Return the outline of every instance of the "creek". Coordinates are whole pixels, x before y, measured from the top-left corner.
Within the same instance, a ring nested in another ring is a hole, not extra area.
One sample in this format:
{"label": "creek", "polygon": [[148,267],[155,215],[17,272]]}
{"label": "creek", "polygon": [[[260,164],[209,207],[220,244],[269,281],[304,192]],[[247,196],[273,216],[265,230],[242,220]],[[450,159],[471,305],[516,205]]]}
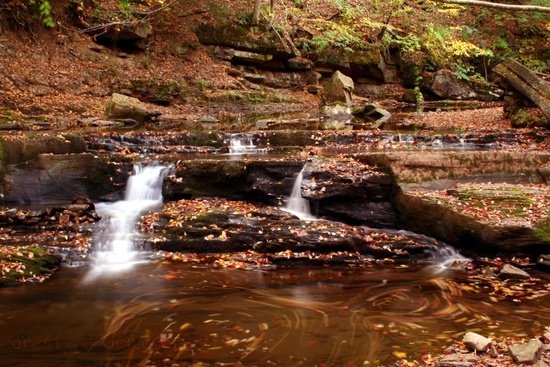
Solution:
{"label": "creek", "polygon": [[[347,260],[323,266],[319,263],[283,262],[265,267],[249,267],[245,270],[203,263],[168,261],[164,254],[145,250],[140,244],[155,242],[149,236],[146,242],[133,229],[142,212],[161,209],[162,200],[158,178],[164,177],[165,167],[147,168],[138,166],[129,181],[124,199],[113,203],[99,203],[95,206],[103,219],[92,226],[95,252],[77,266],[64,265],[45,283],[0,287],[0,366],[72,366],[87,367],[106,366],[389,366],[400,360],[419,361],[442,352],[469,330],[486,336],[531,337],[542,334],[550,322],[548,299],[550,276],[533,268],[529,270],[533,279],[503,281],[493,277],[469,273],[462,264],[470,261],[446,245],[420,261],[370,261],[363,255],[345,265]],[[135,135],[130,139],[116,133],[88,140],[89,147],[110,152],[119,149],[141,154],[171,154],[180,159],[196,160],[198,151],[202,158],[229,161],[260,157],[266,160],[290,156],[274,144],[278,134],[265,133],[227,133],[222,139],[227,145],[221,148],[190,147],[183,137],[169,135],[157,143],[155,134]],[[353,131],[335,135],[333,144],[318,147],[328,156],[390,148],[401,150],[483,150],[517,144],[515,134],[505,134],[497,138],[480,134],[427,134]],[[300,193],[301,169],[284,208],[306,220],[296,236],[302,235],[314,219]],[[403,233],[429,248],[435,240],[414,233]],[[303,140],[315,143],[329,137],[305,131]],[[226,185],[222,177],[212,177],[213,183],[200,181],[199,186]],[[238,223],[249,221],[249,215],[226,219]],[[273,216],[273,213],[257,211],[256,216]],[[380,231],[389,234],[404,234],[397,230]],[[322,232],[338,237],[336,229]],[[222,233],[215,238],[224,246]],[[302,136],[294,131],[291,137]]]}
{"label": "creek", "polygon": [[[541,333],[550,322],[548,307],[532,288],[529,297],[517,298],[503,296],[488,279],[470,277],[457,263],[468,261],[448,246],[434,253],[431,261],[395,265],[390,263],[343,266],[294,265],[246,270],[168,262],[153,252],[143,252],[133,246],[135,233],[131,229],[142,211],[161,204],[160,186],[165,168],[161,166],[145,167],[136,166],[137,173],[130,177],[124,200],[109,204],[98,204],[98,211],[108,220],[97,230],[93,260],[76,267],[65,266],[44,284],[0,288],[0,351],[3,366],[159,366],[172,365],[223,366],[387,366],[399,359],[420,360],[441,352],[468,330],[487,335],[531,336]],[[424,237],[409,233],[421,242]]]}
{"label": "creek", "polygon": [[468,330],[486,334],[528,336],[540,333],[549,322],[548,312],[541,312],[542,300],[533,299],[518,303],[511,300],[493,301],[482,284],[472,285],[460,270],[440,269],[436,266],[370,267],[306,267],[282,268],[266,271],[249,271],[192,266],[188,264],[163,264],[157,260],[134,265],[129,271],[84,282],[88,267],[64,268],[45,284],[0,288],[1,307],[0,352],[4,366],[160,366],[167,362],[185,364],[193,361],[215,366],[336,366],[389,365],[399,357],[418,360],[429,353],[439,353]]}

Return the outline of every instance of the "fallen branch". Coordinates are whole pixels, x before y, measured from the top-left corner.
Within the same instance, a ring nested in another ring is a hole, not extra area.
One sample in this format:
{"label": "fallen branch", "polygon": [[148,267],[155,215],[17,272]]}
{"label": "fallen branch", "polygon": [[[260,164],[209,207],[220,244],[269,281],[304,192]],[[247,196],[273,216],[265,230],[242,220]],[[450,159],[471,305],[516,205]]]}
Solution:
{"label": "fallen branch", "polygon": [[550,13],[550,7],[531,5],[517,5],[498,3],[494,3],[486,1],[478,0],[433,0],[438,2],[454,4],[463,5],[470,5],[501,9],[505,10],[518,11],[541,12],[546,13]]}

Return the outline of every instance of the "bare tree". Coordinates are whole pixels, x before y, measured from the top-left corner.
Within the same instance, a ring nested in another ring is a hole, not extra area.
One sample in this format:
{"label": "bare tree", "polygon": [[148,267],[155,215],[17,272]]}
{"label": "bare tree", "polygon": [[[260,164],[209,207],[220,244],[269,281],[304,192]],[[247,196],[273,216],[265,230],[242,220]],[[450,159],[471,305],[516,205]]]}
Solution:
{"label": "bare tree", "polygon": [[487,7],[515,11],[541,12],[546,13],[550,13],[550,7],[543,6],[529,5],[516,5],[499,3],[495,3],[486,1],[478,0],[434,0],[437,2],[449,3],[453,4],[464,5],[469,5]]}
{"label": "bare tree", "polygon": [[[262,0],[255,0],[254,3],[254,9],[253,13],[252,22],[253,25],[257,25],[259,22],[260,13],[261,9]],[[270,10],[273,11],[274,3],[275,0],[270,0]]]}
{"label": "bare tree", "polygon": [[254,8],[252,20],[252,24],[257,25],[259,21],[259,19],[261,7],[262,0],[255,0],[254,3]]}

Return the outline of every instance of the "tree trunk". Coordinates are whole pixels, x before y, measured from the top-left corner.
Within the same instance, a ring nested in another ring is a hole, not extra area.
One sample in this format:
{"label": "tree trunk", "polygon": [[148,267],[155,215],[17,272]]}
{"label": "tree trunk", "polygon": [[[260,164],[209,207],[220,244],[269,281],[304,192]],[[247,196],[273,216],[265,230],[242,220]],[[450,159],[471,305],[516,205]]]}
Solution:
{"label": "tree trunk", "polygon": [[493,71],[501,77],[517,91],[529,99],[539,107],[546,116],[550,119],[550,86],[547,84],[528,68],[513,59],[508,59],[494,67]]}
{"label": "tree trunk", "polygon": [[255,0],[254,5],[254,9],[253,13],[252,22],[253,25],[257,25],[259,23],[259,19],[261,7],[262,0]]}

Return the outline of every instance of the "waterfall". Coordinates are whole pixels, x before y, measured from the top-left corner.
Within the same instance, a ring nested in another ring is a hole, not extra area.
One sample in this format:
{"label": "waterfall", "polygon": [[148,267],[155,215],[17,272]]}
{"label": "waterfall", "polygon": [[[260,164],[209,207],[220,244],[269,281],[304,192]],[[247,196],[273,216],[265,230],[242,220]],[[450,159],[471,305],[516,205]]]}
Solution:
{"label": "waterfall", "polygon": [[294,182],[292,190],[287,202],[283,210],[284,210],[298,217],[303,220],[312,220],[316,219],[311,213],[309,201],[302,197],[301,189],[301,185],[303,178],[303,173],[305,169],[305,165],[298,174]]}
{"label": "waterfall", "polygon": [[228,144],[229,154],[232,155],[255,154],[265,153],[268,151],[264,148],[259,148],[254,144],[253,140],[253,136],[249,134],[238,133],[234,134],[229,134],[225,139],[225,143]]}
{"label": "waterfall", "polygon": [[135,226],[141,214],[147,210],[162,204],[162,185],[164,177],[170,172],[170,167],[159,165],[135,165],[134,170],[127,183],[124,199],[113,203],[100,203],[96,205],[96,210],[102,217],[99,232],[93,236],[96,250],[93,256],[95,272],[114,272],[127,269],[136,263],[138,251],[135,247],[135,240],[138,235]]}

